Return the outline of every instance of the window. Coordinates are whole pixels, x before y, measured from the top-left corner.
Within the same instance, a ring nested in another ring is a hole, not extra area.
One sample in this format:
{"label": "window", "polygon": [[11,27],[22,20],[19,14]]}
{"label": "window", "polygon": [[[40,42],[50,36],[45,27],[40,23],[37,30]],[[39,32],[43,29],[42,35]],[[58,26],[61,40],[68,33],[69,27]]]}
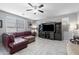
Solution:
{"label": "window", "polygon": [[25,19],[6,19],[5,22],[6,29],[5,27],[7,33],[14,32],[20,32],[25,31],[25,26],[26,22],[25,24]]}
{"label": "window", "polygon": [[20,32],[24,31],[25,30],[24,27],[24,20],[16,20],[17,27],[17,31]]}
{"label": "window", "polygon": [[6,19],[5,22],[6,29],[5,27],[7,33],[12,32],[16,32],[16,20]]}

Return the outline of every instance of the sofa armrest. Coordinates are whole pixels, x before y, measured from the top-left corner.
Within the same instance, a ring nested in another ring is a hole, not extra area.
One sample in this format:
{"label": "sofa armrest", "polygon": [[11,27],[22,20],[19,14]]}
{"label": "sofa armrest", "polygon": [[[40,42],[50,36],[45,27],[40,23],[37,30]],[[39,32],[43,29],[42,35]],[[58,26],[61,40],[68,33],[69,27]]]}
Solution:
{"label": "sofa armrest", "polygon": [[19,46],[21,44],[15,44],[11,43],[9,44],[10,48],[15,48]]}
{"label": "sofa armrest", "polygon": [[9,46],[11,48],[13,48],[13,43],[10,43]]}

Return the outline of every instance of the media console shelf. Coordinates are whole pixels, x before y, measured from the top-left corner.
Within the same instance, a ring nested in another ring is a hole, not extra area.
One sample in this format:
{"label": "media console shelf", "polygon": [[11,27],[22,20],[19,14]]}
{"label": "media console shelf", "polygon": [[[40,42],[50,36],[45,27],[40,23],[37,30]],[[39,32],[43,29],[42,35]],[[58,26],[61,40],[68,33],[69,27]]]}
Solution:
{"label": "media console shelf", "polygon": [[[51,39],[51,40],[62,40],[62,23],[60,22],[43,23],[39,25],[39,31],[38,31],[38,36],[42,38]],[[50,26],[46,26],[46,28],[45,29],[46,31],[45,32],[43,27],[44,27],[44,25],[50,25]],[[54,26],[52,26],[53,24]],[[49,27],[51,27],[50,29]],[[46,28],[48,28],[46,29]],[[48,31],[47,30],[48,29]],[[52,27],[51,26],[52,26]],[[53,28],[53,29],[52,28]],[[52,30],[51,29],[52,29]]]}

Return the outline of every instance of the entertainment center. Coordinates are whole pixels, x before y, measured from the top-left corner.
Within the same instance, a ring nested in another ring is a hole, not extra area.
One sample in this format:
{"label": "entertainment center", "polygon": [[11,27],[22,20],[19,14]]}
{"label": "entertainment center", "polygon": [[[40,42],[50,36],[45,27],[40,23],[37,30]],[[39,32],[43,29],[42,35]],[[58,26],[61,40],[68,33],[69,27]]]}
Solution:
{"label": "entertainment center", "polygon": [[51,22],[49,23],[43,23],[39,25],[39,29],[38,34],[39,37],[48,39],[55,40],[62,40],[62,23],[60,22]]}

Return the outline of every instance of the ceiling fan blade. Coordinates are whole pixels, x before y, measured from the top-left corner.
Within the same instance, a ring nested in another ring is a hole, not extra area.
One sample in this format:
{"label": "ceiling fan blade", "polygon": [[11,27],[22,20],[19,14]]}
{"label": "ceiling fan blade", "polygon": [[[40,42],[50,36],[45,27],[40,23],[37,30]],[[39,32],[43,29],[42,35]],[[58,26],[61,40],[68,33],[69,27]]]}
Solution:
{"label": "ceiling fan blade", "polygon": [[34,6],[30,3],[27,3],[32,7]]}
{"label": "ceiling fan blade", "polygon": [[31,11],[33,9],[28,9],[25,11]]}
{"label": "ceiling fan blade", "polygon": [[41,8],[45,6],[42,4],[38,7]]}
{"label": "ceiling fan blade", "polygon": [[39,12],[44,13],[44,11],[40,10],[38,10]]}

